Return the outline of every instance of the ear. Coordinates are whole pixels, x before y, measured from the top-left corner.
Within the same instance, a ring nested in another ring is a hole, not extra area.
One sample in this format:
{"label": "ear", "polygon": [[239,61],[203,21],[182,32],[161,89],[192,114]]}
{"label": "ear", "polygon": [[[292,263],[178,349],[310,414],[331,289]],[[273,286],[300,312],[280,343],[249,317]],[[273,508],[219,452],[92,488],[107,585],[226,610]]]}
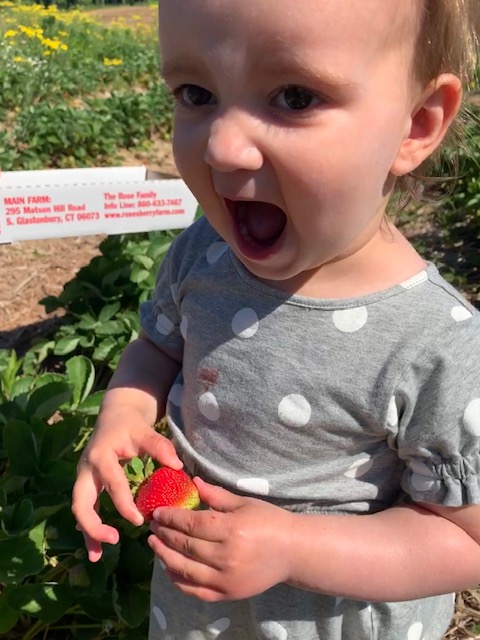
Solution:
{"label": "ear", "polygon": [[391,173],[397,177],[405,175],[416,169],[423,162],[435,151],[442,141],[448,129],[458,112],[462,98],[462,87],[460,79],[456,75],[444,73],[429,83],[416,103],[411,115],[407,134],[402,143],[391,168]]}

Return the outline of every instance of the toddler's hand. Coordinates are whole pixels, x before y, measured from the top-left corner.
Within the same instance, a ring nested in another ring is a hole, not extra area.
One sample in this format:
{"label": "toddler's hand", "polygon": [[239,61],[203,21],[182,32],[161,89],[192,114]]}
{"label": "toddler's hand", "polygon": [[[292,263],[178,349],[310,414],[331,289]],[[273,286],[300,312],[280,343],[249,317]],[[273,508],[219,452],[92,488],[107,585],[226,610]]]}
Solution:
{"label": "toddler's hand", "polygon": [[289,580],[289,546],[292,537],[293,517],[289,512],[258,499],[241,497],[195,478],[201,500],[209,506],[210,510],[191,511],[169,508],[156,509],[150,526],[155,535],[149,537],[148,542],[156,554],[163,562],[174,584],[183,592],[206,601],[235,600],[242,599],[261,593],[276,584]]}
{"label": "toddler's hand", "polygon": [[118,530],[103,523],[97,512],[97,504],[100,493],[104,489],[108,492],[119,513],[134,525],[142,525],[143,518],[136,508],[128,482],[120,462],[129,460],[135,456],[148,455],[164,465],[179,469],[183,466],[169,440],[156,432],[135,412],[124,411],[107,417],[101,414],[93,435],[83,453],[77,469],[77,479],[73,489],[72,504],[72,511],[77,521],[77,528],[83,533],[90,561],[95,562],[99,560],[102,554],[102,543],[117,544],[119,537]]}

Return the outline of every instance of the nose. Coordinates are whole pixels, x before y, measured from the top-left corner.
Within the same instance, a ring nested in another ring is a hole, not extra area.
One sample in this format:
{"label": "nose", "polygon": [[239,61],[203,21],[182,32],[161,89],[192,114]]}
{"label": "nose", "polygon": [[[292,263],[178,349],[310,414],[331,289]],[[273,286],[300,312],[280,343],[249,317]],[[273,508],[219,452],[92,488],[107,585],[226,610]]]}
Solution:
{"label": "nose", "polygon": [[239,170],[255,171],[261,168],[263,164],[263,155],[255,141],[255,123],[248,115],[236,113],[226,112],[216,118],[211,125],[205,150],[204,157],[205,162],[218,172],[231,172]]}

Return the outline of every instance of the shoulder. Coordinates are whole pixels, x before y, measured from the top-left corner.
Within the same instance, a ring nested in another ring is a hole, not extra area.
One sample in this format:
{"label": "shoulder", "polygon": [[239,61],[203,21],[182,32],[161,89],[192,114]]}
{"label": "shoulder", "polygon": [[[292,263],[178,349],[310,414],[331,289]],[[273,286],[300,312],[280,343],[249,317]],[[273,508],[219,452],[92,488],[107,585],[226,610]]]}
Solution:
{"label": "shoulder", "polygon": [[201,256],[204,256],[210,248],[217,243],[226,246],[223,240],[210,224],[206,218],[202,216],[193,223],[193,224],[178,235],[173,244],[174,252],[178,259],[194,260]]}

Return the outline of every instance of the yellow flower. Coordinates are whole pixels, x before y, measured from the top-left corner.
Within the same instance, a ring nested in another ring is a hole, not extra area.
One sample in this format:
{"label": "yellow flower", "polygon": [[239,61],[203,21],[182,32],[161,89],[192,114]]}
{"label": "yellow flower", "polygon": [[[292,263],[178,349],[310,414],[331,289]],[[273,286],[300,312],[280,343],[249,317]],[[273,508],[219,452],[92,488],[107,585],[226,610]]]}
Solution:
{"label": "yellow flower", "polygon": [[64,44],[61,44],[60,47],[61,50],[66,51],[68,50],[68,45]]}
{"label": "yellow flower", "polygon": [[7,30],[4,35],[5,38],[12,38],[16,36],[18,32],[16,30],[10,29],[11,30]]}
{"label": "yellow flower", "polygon": [[13,59],[14,62],[28,62],[28,59],[23,56],[15,56]]}
{"label": "yellow flower", "polygon": [[47,56],[51,55],[51,51],[49,50],[47,50],[42,53],[44,54],[42,55]]}
{"label": "yellow flower", "polygon": [[106,57],[103,60],[103,64],[106,66],[118,66],[123,64],[123,62],[121,59],[115,58],[111,59]]}
{"label": "yellow flower", "polygon": [[48,38],[44,38],[41,40],[43,45],[47,46],[49,49],[56,50],[60,47],[60,41]]}
{"label": "yellow flower", "polygon": [[19,25],[19,30],[23,32],[27,37],[32,38],[37,37],[38,33],[37,34],[37,29],[34,29],[30,27],[22,25]]}

